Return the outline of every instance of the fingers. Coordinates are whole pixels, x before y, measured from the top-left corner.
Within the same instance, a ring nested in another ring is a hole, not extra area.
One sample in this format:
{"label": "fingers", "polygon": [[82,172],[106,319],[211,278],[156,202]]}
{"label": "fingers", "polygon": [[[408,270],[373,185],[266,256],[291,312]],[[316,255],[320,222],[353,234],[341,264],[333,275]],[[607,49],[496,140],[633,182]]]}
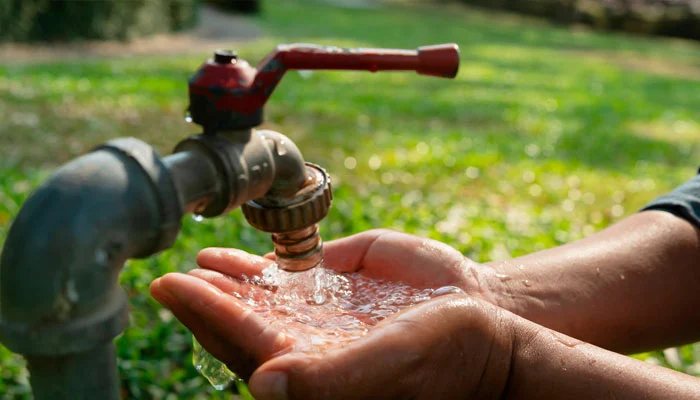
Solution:
{"label": "fingers", "polygon": [[[386,229],[375,229],[324,244],[325,267],[341,272],[355,272],[361,270],[366,275],[372,278],[399,281],[418,287],[452,285],[463,286],[469,280],[468,269],[464,264],[466,259],[455,249],[445,244],[436,241]],[[209,248],[200,252],[196,262],[203,268],[216,271],[235,277],[260,275],[263,269],[274,263],[275,257],[272,252],[262,257],[237,249]]]}
{"label": "fingers", "polygon": [[325,243],[325,262],[328,267],[343,272],[349,272],[361,270],[363,274],[375,279],[398,280],[415,287],[454,285],[466,280],[465,258],[454,248],[437,241],[395,231],[381,229],[368,231],[345,238]]}
{"label": "fingers", "polygon": [[230,248],[208,248],[201,251],[197,257],[197,263],[200,267],[212,270],[218,271],[224,274],[236,277],[240,277],[244,275],[249,277],[261,274],[262,270],[273,263],[271,260],[236,249]]}
{"label": "fingers", "polygon": [[[211,332],[215,339],[219,337],[224,347],[211,346],[217,352],[216,356],[229,364],[239,362],[243,356],[245,365],[259,365],[274,356],[291,350],[295,340],[271,327],[251,310],[234,297],[227,294],[217,287],[197,277],[172,272],[152,283],[152,293],[158,301],[163,301],[169,308],[175,303],[168,300],[174,300],[182,306],[171,308],[178,318],[190,328],[198,339],[206,336],[206,331]],[[206,349],[211,349],[201,342]]]}
{"label": "fingers", "polygon": [[265,289],[249,283],[243,282],[229,276],[216,271],[204,269],[195,269],[188,272],[188,275],[190,275],[205,281],[216,287],[225,293],[234,295],[234,297],[243,296],[257,300],[261,300],[270,294]]}
{"label": "fingers", "polygon": [[364,260],[370,248],[383,236],[399,234],[404,235],[394,231],[383,229],[376,229],[324,243],[324,258],[326,266],[340,272],[355,272],[363,267]]}
{"label": "fingers", "polygon": [[193,333],[199,342],[204,348],[218,359],[227,364],[232,360],[227,359],[232,355],[226,348],[224,340],[215,336],[214,333],[208,330],[202,320],[185,306],[177,300],[168,292],[161,287],[159,278],[151,282],[150,289],[151,295],[161,304],[171,310],[174,315]]}
{"label": "fingers", "polygon": [[229,294],[238,293],[244,295],[249,285],[237,280],[230,276],[217,271],[205,269],[192,269],[187,274],[205,281],[218,288],[223,292]]}

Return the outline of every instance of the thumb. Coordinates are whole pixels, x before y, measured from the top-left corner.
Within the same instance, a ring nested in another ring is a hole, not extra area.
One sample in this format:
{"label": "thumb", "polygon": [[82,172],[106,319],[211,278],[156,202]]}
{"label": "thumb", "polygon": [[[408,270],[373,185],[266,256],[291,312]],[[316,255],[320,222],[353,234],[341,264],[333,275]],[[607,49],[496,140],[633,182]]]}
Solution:
{"label": "thumb", "polygon": [[[396,376],[407,377],[410,372],[405,367],[414,363],[421,356],[407,351],[397,356],[394,346],[381,345],[375,341],[363,339],[358,345],[353,344],[343,349],[332,350],[322,355],[298,353],[285,355],[267,362],[254,373],[249,382],[251,393],[259,400],[286,399],[354,399],[405,398],[399,392],[405,388],[393,381]],[[390,360],[391,368],[386,364]]]}

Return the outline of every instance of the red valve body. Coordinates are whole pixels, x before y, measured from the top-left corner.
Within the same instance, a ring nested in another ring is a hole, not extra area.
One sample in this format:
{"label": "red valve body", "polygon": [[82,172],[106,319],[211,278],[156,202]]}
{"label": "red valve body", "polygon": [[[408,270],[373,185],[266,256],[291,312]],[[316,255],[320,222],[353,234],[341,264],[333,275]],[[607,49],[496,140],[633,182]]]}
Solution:
{"label": "red valve body", "polygon": [[416,50],[372,49],[348,49],[344,48],[296,44],[298,45],[280,45],[260,63],[257,69],[250,66],[247,62],[227,53],[228,57],[216,57],[205,62],[189,81],[190,103],[190,113],[193,121],[203,126],[206,133],[213,133],[219,130],[243,129],[256,126],[262,123],[262,114],[263,106],[286,71],[290,69],[312,70],[316,69],[339,70],[366,70],[374,72],[384,70],[414,70],[421,74],[452,78],[456,76],[459,64],[459,52],[456,44],[439,45],[422,47]]}

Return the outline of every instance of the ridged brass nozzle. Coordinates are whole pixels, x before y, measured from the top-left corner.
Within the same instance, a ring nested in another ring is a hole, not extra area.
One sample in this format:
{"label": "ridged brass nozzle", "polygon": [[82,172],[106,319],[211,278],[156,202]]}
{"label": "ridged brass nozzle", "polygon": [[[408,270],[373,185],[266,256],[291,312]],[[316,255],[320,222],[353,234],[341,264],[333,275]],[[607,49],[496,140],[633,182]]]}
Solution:
{"label": "ridged brass nozzle", "polygon": [[328,214],[332,201],[332,192],[328,175],[322,168],[306,162],[307,174],[306,184],[290,197],[284,198],[269,196],[245,203],[242,207],[243,213],[250,224],[257,229],[271,233],[279,268],[289,271],[302,271],[310,269],[320,264],[323,258],[322,241],[319,234],[318,223]]}
{"label": "ridged brass nozzle", "polygon": [[319,228],[317,223],[307,228],[296,231],[281,233],[272,233],[272,238],[275,254],[277,258],[278,267],[284,270],[298,272],[307,270],[317,266],[323,261],[323,251],[322,240],[319,234]]}

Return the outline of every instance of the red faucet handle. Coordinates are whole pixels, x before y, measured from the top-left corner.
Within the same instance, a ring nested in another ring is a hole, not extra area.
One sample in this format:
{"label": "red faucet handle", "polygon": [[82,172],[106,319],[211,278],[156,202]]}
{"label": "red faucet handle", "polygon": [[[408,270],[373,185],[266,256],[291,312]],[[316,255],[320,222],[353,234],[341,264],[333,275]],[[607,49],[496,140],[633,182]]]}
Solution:
{"label": "red faucet handle", "polygon": [[456,77],[459,67],[459,48],[457,44],[452,43],[450,44],[443,44],[419,47],[417,51],[420,62],[420,66],[417,70],[418,74],[431,75],[441,77],[452,78]]}
{"label": "red faucet handle", "polygon": [[327,70],[408,71],[413,70],[420,74],[449,78],[455,78],[459,65],[459,50],[457,44],[445,44],[421,47],[415,50],[381,49],[361,48],[353,49],[307,44],[278,45],[255,69],[231,51],[217,51],[215,57],[205,62],[189,81],[190,104],[189,109],[191,121],[203,126],[206,134],[224,130],[239,130],[257,126],[262,123],[264,105],[287,70],[291,69],[304,70]]}
{"label": "red faucet handle", "polygon": [[450,78],[455,78],[459,65],[459,47],[453,43],[420,47],[416,50],[385,49],[377,48],[359,48],[353,49],[305,44],[281,45],[257,66],[259,73],[268,70],[270,65],[278,66],[284,69],[319,70],[365,70],[373,72],[380,71],[409,71],[413,70],[421,74]]}

